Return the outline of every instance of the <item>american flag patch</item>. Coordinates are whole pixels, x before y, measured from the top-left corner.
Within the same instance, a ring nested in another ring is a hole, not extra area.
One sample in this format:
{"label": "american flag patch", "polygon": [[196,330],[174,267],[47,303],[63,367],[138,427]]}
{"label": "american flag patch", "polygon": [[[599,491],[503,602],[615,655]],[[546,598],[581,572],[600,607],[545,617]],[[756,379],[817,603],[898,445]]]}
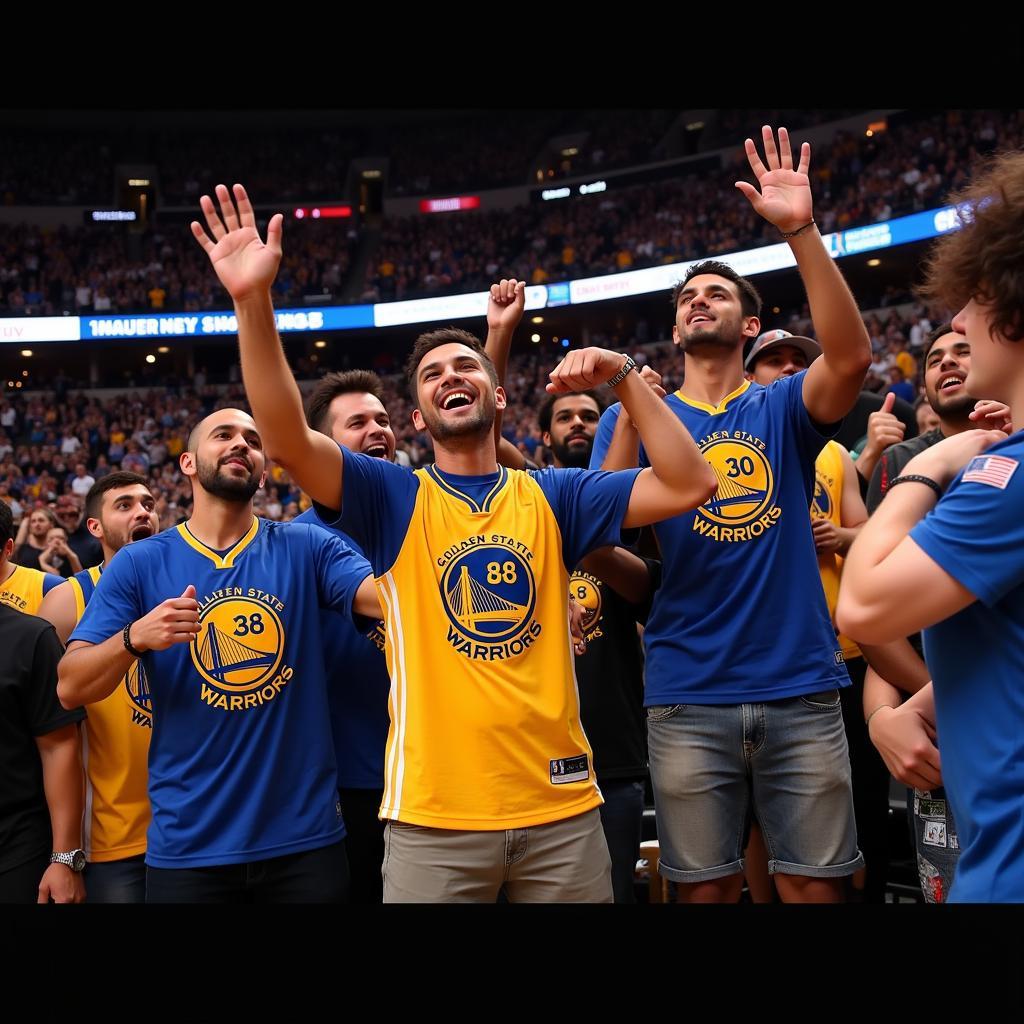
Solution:
{"label": "american flag patch", "polygon": [[1008,483],[1019,464],[1017,460],[999,455],[982,455],[973,458],[967,467],[962,478],[962,482],[975,482],[1003,489],[1007,487]]}

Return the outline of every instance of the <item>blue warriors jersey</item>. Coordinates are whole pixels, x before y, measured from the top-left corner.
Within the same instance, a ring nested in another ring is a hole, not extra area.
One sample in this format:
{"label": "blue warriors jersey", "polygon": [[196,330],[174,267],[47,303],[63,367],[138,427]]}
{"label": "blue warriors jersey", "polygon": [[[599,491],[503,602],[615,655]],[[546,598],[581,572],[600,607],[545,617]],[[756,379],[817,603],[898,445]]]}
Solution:
{"label": "blue warriors jersey", "polygon": [[[663,558],[663,574],[645,630],[645,703],[649,706],[680,703],[717,704],[771,701],[850,684],[822,590],[808,510],[815,491],[815,459],[827,440],[812,422],[802,401],[803,372],[764,387],[748,381],[714,407],[673,394],[665,400],[689,431],[718,478],[718,491],[702,507],[654,525]],[[621,405],[614,405],[604,412],[595,441],[591,465],[599,466],[605,457]],[[641,465],[649,465],[645,450],[640,450]]]}
{"label": "blue warriors jersey", "polygon": [[[105,862],[128,858],[145,852],[147,832],[151,817],[147,788],[147,764],[152,721],[150,694],[144,668],[135,660],[116,690],[106,698],[88,706],[83,745],[83,758],[86,775],[86,800],[83,847],[90,862]],[[67,582],[75,598],[76,622],[80,621],[101,577],[104,566],[100,565],[75,573]]]}
{"label": "blue warriors jersey", "polygon": [[193,642],[143,654],[141,659],[149,685],[153,717],[149,764],[149,793],[153,818],[147,836],[147,864],[165,869],[248,862],[313,849],[339,841],[345,835],[337,802],[337,776],[331,737],[319,610],[322,606],[350,616],[356,589],[370,571],[366,562],[329,533],[303,524],[280,524],[254,518],[248,532],[227,552],[217,553],[193,537],[186,524],[121,550],[106,571],[71,639],[100,643],[165,600],[195,585],[202,627]]}
{"label": "blue warriors jersey", "polygon": [[[389,726],[388,701],[390,682],[384,651],[384,622],[375,622],[367,632],[356,631],[350,618],[331,611],[322,613],[325,665],[328,675],[332,730],[337,761],[338,783],[341,788],[378,789],[383,787],[385,749]],[[294,520],[326,529],[313,510],[309,509]],[[333,531],[358,554],[363,554],[356,542],[340,531]]]}
{"label": "blue warriors jersey", "polygon": [[480,477],[451,476],[432,467],[410,474],[382,461],[346,451],[344,455],[344,508],[336,524],[359,543],[371,561],[385,613],[387,661],[392,681],[382,817],[437,828],[487,830],[527,827],[578,815],[600,804],[589,745],[582,727],[568,631],[568,570],[592,548],[617,542],[636,473],[604,474],[578,470],[519,472],[503,470]]}
{"label": "blue warriors jersey", "polygon": [[[956,478],[934,510],[913,528],[909,536],[928,556],[976,597],[976,602],[924,631],[925,658],[932,675],[943,778],[958,826],[961,850],[949,902],[1024,902],[1024,678],[1024,476],[1024,434],[1020,431],[971,460]],[[949,841],[943,828],[935,837],[944,844]]]}

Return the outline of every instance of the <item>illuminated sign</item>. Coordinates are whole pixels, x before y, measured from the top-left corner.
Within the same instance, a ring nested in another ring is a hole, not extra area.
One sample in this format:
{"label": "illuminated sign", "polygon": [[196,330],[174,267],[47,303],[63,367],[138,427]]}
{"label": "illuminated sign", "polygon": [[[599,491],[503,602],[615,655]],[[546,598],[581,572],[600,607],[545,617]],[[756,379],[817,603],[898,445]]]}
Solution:
{"label": "illuminated sign", "polygon": [[339,206],[303,207],[294,209],[294,218],[300,220],[308,218],[315,219],[346,218],[352,216],[352,207],[347,205]]}
{"label": "illuminated sign", "polygon": [[137,219],[137,215],[135,211],[112,210],[96,210],[90,212],[90,219],[95,222],[132,222]]}
{"label": "illuminated sign", "polygon": [[419,207],[421,213],[436,213],[475,209],[480,207],[480,196],[461,196],[455,197],[420,200]]}

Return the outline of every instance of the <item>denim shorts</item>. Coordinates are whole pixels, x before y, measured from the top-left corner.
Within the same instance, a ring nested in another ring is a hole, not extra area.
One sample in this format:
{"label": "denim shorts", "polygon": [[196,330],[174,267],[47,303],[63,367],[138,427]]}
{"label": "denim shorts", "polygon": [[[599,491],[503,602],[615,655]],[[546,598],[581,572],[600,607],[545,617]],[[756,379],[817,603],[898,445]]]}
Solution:
{"label": "denim shorts", "polygon": [[857,843],[849,757],[838,690],[832,690],[777,701],[736,705],[674,705],[649,707],[647,718],[651,777],[655,798],[661,874],[676,882],[692,883],[735,875],[744,870],[743,851],[751,818],[758,820],[768,854],[770,872],[812,877],[849,876],[865,864]]}

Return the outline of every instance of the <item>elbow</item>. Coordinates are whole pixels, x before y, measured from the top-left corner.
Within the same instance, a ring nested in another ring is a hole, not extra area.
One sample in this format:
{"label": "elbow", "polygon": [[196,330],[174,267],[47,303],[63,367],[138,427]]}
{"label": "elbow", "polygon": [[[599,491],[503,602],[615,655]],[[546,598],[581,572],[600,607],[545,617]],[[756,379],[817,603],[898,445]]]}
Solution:
{"label": "elbow", "polygon": [[900,637],[899,629],[887,628],[887,623],[892,618],[881,609],[874,609],[860,601],[848,592],[840,592],[835,613],[835,625],[837,630],[859,643],[870,644],[883,644]]}
{"label": "elbow", "polygon": [[717,477],[711,467],[707,465],[707,472],[703,474],[697,493],[696,500],[687,508],[696,508],[702,506],[713,497],[717,493],[719,482]]}
{"label": "elbow", "polygon": [[82,706],[82,702],[79,698],[73,679],[69,679],[62,663],[58,671],[58,679],[56,693],[61,706],[66,710],[72,710]]}

